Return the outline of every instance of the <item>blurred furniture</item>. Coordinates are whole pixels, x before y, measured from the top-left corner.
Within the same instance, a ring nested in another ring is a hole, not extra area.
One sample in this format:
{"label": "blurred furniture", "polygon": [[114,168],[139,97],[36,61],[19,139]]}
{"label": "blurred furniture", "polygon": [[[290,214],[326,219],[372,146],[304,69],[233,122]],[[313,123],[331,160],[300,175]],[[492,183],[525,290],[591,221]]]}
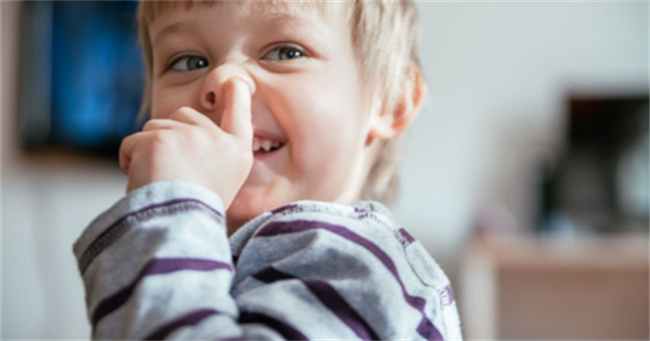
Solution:
{"label": "blurred furniture", "polygon": [[484,239],[475,243],[463,259],[461,292],[464,303],[461,307],[464,318],[464,336],[469,339],[649,339],[649,297],[648,238],[647,233],[631,236],[594,237],[578,240],[558,240],[521,237],[516,238]]}

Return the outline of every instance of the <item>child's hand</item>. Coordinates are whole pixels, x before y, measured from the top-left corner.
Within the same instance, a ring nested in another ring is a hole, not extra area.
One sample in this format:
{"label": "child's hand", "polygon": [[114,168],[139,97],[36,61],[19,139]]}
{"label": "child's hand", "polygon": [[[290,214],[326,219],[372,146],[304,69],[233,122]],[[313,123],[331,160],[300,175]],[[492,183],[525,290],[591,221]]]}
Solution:
{"label": "child's hand", "polygon": [[251,90],[244,80],[234,77],[223,84],[224,110],[220,127],[205,115],[189,107],[178,108],[168,119],[152,119],[145,124],[142,131],[129,136],[123,140],[120,150],[120,167],[128,176],[127,193],[137,188],[156,181],[174,179],[189,180],[210,188],[220,195],[226,208],[229,207],[234,197],[246,179],[252,167],[253,161],[252,143],[253,135],[251,119]]}

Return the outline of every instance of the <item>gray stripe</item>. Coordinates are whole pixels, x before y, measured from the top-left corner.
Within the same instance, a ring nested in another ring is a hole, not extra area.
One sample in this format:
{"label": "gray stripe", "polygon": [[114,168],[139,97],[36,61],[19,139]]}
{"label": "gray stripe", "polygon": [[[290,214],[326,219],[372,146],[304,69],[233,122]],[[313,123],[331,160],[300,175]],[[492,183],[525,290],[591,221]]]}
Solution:
{"label": "gray stripe", "polygon": [[177,199],[158,204],[148,206],[128,214],[119,219],[95,239],[86,250],[79,259],[79,268],[82,276],[92,261],[111,244],[122,236],[136,224],[142,221],[155,217],[164,216],[186,211],[201,210],[208,212],[214,215],[217,222],[221,224],[223,220],[222,214],[201,201],[193,199]]}
{"label": "gray stripe", "polygon": [[404,284],[398,273],[397,268],[390,256],[374,243],[344,226],[332,224],[323,221],[313,220],[294,220],[290,221],[272,222],[262,228],[257,234],[255,238],[267,237],[282,234],[301,232],[316,229],[321,229],[329,231],[357,244],[373,254],[392,274],[394,278],[400,286],[402,291],[403,297],[407,303],[420,312],[422,318],[417,330],[419,334],[429,340],[443,340],[442,335],[427,316],[424,310],[427,301],[422,297],[411,295],[407,292]]}
{"label": "gray stripe", "polygon": [[205,319],[211,316],[216,315],[221,313],[214,309],[201,309],[185,315],[170,322],[166,323],[162,326],[157,329],[148,336],[143,339],[146,340],[161,340],[165,338],[174,331],[187,326],[192,326],[196,325]]}

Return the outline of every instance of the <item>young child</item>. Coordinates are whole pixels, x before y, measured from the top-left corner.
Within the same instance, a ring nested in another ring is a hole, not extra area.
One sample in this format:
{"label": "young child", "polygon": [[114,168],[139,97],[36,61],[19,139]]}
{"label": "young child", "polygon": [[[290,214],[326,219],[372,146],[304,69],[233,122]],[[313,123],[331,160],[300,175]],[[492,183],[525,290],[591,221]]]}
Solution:
{"label": "young child", "polygon": [[395,223],[388,209],[374,199],[388,203],[394,194],[400,136],[416,116],[426,90],[417,55],[417,14],[412,1],[357,1],[346,2],[234,1],[200,2],[141,2],[138,12],[140,35],[148,74],[143,109],[152,116],[141,131],[123,140],[119,163],[128,176],[127,195],[92,222],[73,246],[86,289],[86,302],[94,339],[406,339],[449,340],[462,338],[455,302],[448,279],[419,243]]}

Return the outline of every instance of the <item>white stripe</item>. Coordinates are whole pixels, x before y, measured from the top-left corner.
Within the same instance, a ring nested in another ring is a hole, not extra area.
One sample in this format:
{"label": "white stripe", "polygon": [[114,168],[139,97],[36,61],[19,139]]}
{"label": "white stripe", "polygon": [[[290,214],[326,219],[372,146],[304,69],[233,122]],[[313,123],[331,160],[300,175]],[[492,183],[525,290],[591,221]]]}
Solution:
{"label": "white stripe", "polygon": [[[423,317],[421,313],[406,301],[398,281],[383,263],[375,255],[359,244],[324,229],[315,229],[304,232],[252,239],[246,247],[252,250],[273,250],[274,254],[271,258],[283,258],[273,265],[276,269],[300,278],[321,279],[326,280],[371,327],[379,335],[389,335],[402,338],[419,337],[416,330]],[[258,264],[273,263],[265,260],[264,252],[254,252],[248,261]],[[408,292],[413,296],[431,299],[437,293],[429,288],[416,293]],[[235,286],[234,292],[239,293],[244,291]],[[409,331],[412,335],[405,335],[399,331]],[[400,268],[400,264],[395,264],[401,274]],[[276,287],[282,283],[273,283]],[[286,252],[282,257],[281,252]],[[253,274],[247,273],[247,277]],[[258,271],[260,266],[255,267]],[[393,257],[399,259],[404,257]],[[390,253],[385,251],[390,257]]]}
{"label": "white stripe", "polygon": [[[145,277],[140,283],[129,300],[122,307],[105,317],[99,322],[95,335],[119,335],[117,338],[136,339],[145,337],[166,323],[199,309],[214,309],[227,316],[237,316],[237,308],[227,289],[231,274],[219,270],[207,272],[183,271],[161,275]],[[215,291],[215,286],[223,289]]]}
{"label": "white stripe", "polygon": [[174,340],[195,340],[199,339],[210,340],[214,340],[217,334],[219,339],[228,338],[241,337],[241,329],[238,323],[230,316],[218,315],[212,315],[202,320],[196,325],[186,326],[178,329],[168,335],[165,339]]}
{"label": "white stripe", "polygon": [[[153,218],[132,229],[116,243],[102,253],[91,264],[84,275],[84,280],[87,290],[88,308],[92,313],[101,301],[114,294],[131,283],[145,266],[151,257],[161,258],[166,257],[184,257],[214,260],[230,264],[231,260],[227,252],[228,246],[222,227],[216,225],[212,219],[201,212],[191,211],[177,214],[172,217],[166,216]],[[173,226],[173,228],[161,228],[161,226]]]}
{"label": "white stripe", "polygon": [[241,312],[253,312],[265,315],[286,323],[302,333],[310,339],[358,339],[357,335],[325,306],[311,292],[299,279],[272,283],[247,292],[235,299]]}

